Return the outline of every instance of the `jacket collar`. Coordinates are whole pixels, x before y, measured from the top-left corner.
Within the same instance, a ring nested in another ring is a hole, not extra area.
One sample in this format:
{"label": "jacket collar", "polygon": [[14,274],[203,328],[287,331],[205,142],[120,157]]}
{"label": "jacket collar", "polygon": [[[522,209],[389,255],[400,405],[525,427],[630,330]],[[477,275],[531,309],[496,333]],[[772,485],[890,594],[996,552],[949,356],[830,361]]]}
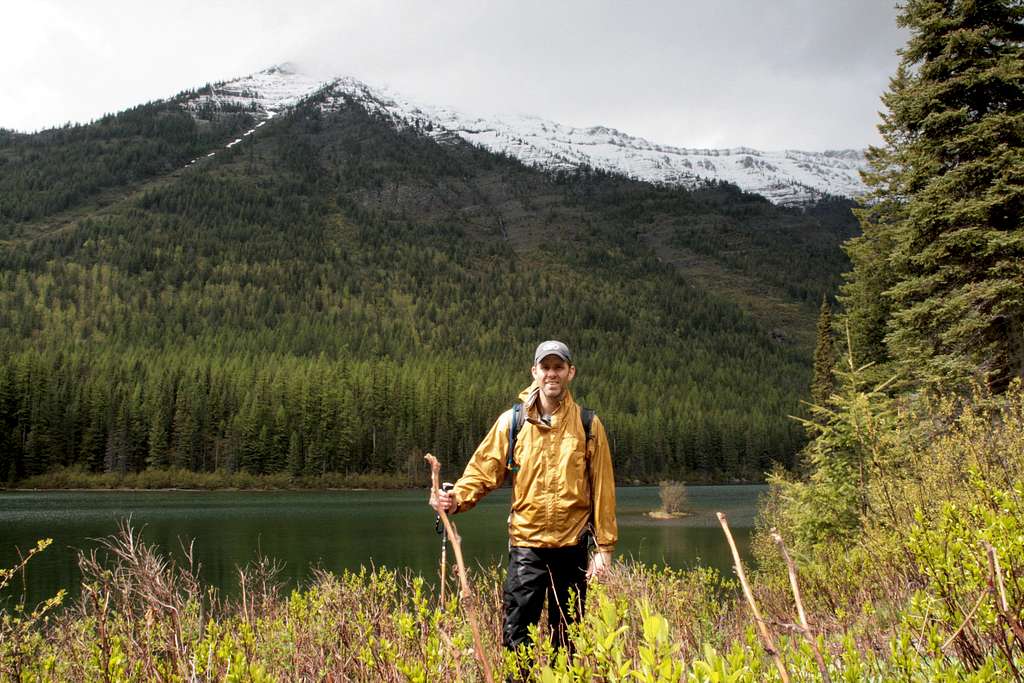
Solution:
{"label": "jacket collar", "polygon": [[[520,392],[519,399],[523,402],[526,419],[537,426],[548,429],[551,427],[544,423],[541,419],[539,395],[540,389],[539,383],[535,382]],[[566,387],[558,412],[560,416],[560,421],[565,419],[565,417],[572,410],[575,403],[570,390]]]}

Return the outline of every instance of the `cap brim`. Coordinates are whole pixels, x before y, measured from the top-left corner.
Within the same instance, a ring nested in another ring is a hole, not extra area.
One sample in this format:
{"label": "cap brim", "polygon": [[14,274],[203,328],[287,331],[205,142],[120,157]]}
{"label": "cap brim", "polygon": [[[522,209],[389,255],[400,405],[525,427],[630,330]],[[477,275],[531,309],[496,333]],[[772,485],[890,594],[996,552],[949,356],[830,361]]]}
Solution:
{"label": "cap brim", "polygon": [[552,351],[535,358],[534,365],[536,365],[546,358],[551,356],[555,356],[570,364],[572,363],[571,359],[563,354],[555,351]]}

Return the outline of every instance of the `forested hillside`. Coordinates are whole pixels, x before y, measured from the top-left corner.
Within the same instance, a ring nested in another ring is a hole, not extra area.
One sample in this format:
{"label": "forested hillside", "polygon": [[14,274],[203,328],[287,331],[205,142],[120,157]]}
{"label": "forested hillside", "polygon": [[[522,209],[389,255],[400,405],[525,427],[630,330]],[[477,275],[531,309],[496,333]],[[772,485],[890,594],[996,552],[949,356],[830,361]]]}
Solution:
{"label": "forested hillside", "polygon": [[179,107],[189,93],[85,125],[27,135],[4,132],[0,141],[0,478],[8,482],[68,465],[98,473],[163,468],[303,474],[379,472],[403,481],[420,479],[421,453],[430,450],[449,463],[463,463],[489,424],[527,382],[531,349],[541,338],[562,338],[576,351],[580,372],[574,386],[577,399],[601,413],[612,436],[620,479],[758,477],[776,461],[790,466],[805,437],[787,415],[798,412],[810,381],[809,356],[815,311],[846,265],[838,245],[855,230],[848,201],[836,199],[805,211],[779,208],[727,185],[689,192],[592,172],[554,177],[456,141],[441,144],[413,129],[397,130],[353,101],[325,91],[226,150],[222,147],[253,121],[245,111],[204,111],[197,119]]}

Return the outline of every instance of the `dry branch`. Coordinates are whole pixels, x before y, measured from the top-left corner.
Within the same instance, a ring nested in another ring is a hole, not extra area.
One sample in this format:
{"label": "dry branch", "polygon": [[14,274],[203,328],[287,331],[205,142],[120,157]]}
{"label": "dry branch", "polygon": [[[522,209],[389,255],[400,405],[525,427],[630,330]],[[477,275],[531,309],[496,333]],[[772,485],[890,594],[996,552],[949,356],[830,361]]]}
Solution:
{"label": "dry branch", "polygon": [[994,547],[986,541],[984,543],[988,557],[991,576],[991,584],[997,610],[1012,632],[1014,636],[1021,646],[1024,646],[1024,626],[1010,611],[1001,570]]}
{"label": "dry branch", "polygon": [[823,679],[827,683],[831,683],[831,679],[806,615],[802,601],[798,583],[798,579],[795,565],[789,554],[781,535],[773,530],[770,537],[777,545],[786,564],[802,633],[809,644],[811,648]]}
{"label": "dry branch", "polygon": [[[473,633],[475,651],[484,673],[486,683],[494,683],[489,664],[484,655],[480,633],[475,612],[473,600],[461,549],[461,540],[445,511],[438,509],[438,513],[453,547],[462,591],[463,600],[468,612],[467,616]],[[431,479],[432,493],[435,499],[439,496],[440,484],[440,463],[432,454],[428,453],[424,457],[431,467]]]}
{"label": "dry branch", "polygon": [[775,646],[774,641],[766,623],[760,613],[746,577],[739,554],[724,513],[716,513],[724,532],[733,555],[735,569],[742,586],[744,594],[753,614],[766,651],[771,655],[778,670],[783,683],[789,683],[788,673]]}

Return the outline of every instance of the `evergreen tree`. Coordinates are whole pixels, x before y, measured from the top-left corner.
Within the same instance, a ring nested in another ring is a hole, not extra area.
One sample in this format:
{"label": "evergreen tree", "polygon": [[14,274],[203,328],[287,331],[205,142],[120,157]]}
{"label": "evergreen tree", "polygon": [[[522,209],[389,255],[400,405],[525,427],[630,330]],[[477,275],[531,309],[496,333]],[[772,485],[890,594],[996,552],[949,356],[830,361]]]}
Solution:
{"label": "evergreen tree", "polygon": [[302,443],[298,433],[293,430],[290,435],[288,450],[288,467],[289,473],[293,476],[301,476],[304,468]]}
{"label": "evergreen tree", "polygon": [[14,377],[14,368],[8,362],[8,358],[4,357],[6,368],[0,369],[0,481],[7,482],[13,482],[17,477],[17,458],[16,454],[20,454],[16,414],[19,398]]}
{"label": "evergreen tree", "polygon": [[85,392],[87,407],[83,409],[83,422],[78,450],[79,454],[78,462],[84,463],[92,471],[100,471],[105,455],[105,446],[107,439],[107,422],[105,418],[107,413],[106,398],[96,387],[91,387]]}
{"label": "evergreen tree", "polygon": [[854,282],[864,283],[878,278],[865,277],[865,270],[892,274],[885,293],[890,309],[885,338],[889,352],[906,372],[920,382],[956,383],[975,378],[1000,391],[1014,378],[1024,376],[1024,93],[1024,5],[1018,0],[908,0],[897,21],[911,32],[899,69],[883,99],[888,111],[880,128],[886,147],[874,156],[875,172],[866,180],[898,207],[879,223],[864,222],[865,240],[893,250],[881,264],[877,259],[886,255],[877,251],[866,263],[855,264]]}
{"label": "evergreen tree", "polygon": [[190,469],[194,468],[196,461],[194,449],[196,438],[196,423],[188,399],[185,386],[180,386],[176,399],[174,414],[172,420],[170,461],[176,467]]}
{"label": "evergreen tree", "polygon": [[170,442],[168,436],[168,420],[161,409],[157,409],[154,413],[151,422],[148,441],[149,449],[147,460],[147,466],[155,468],[166,468],[169,463]]}
{"label": "evergreen tree", "polygon": [[883,294],[897,281],[887,259],[893,251],[902,208],[899,198],[888,195],[890,184],[883,176],[894,171],[885,159],[888,151],[879,147],[868,151],[868,159],[873,169],[863,174],[867,184],[875,189],[866,199],[866,206],[855,211],[863,229],[863,234],[848,241],[843,247],[851,261],[851,270],[846,274],[839,299],[843,306],[842,327],[846,330],[855,362],[858,367],[874,364],[877,373],[884,373],[890,361],[889,351],[885,341],[891,309],[889,299]]}
{"label": "evergreen tree", "polygon": [[143,413],[145,400],[142,384],[136,383],[126,403],[125,409],[126,415],[126,432],[128,445],[127,454],[127,468],[131,471],[140,471],[144,468],[148,454],[147,439],[150,426]]}
{"label": "evergreen tree", "polygon": [[279,405],[275,414],[273,431],[270,440],[267,468],[269,472],[280,472],[285,471],[288,461],[290,446],[289,430],[287,414],[283,405]]}
{"label": "evergreen tree", "polygon": [[108,435],[104,460],[104,471],[108,473],[125,473],[129,470],[130,449],[129,422],[128,409],[123,403],[117,410],[115,418]]}
{"label": "evergreen tree", "polygon": [[236,428],[240,441],[238,459],[240,469],[257,475],[264,471],[265,459],[264,443],[261,438],[263,434],[261,432],[262,426],[260,419],[257,400],[255,396],[251,396],[243,410],[236,417]]}
{"label": "evergreen tree", "polygon": [[813,360],[813,378],[811,388],[811,402],[816,405],[825,406],[835,389],[833,372],[836,361],[832,335],[832,324],[831,307],[827,300],[823,297],[817,324],[817,337]]}

